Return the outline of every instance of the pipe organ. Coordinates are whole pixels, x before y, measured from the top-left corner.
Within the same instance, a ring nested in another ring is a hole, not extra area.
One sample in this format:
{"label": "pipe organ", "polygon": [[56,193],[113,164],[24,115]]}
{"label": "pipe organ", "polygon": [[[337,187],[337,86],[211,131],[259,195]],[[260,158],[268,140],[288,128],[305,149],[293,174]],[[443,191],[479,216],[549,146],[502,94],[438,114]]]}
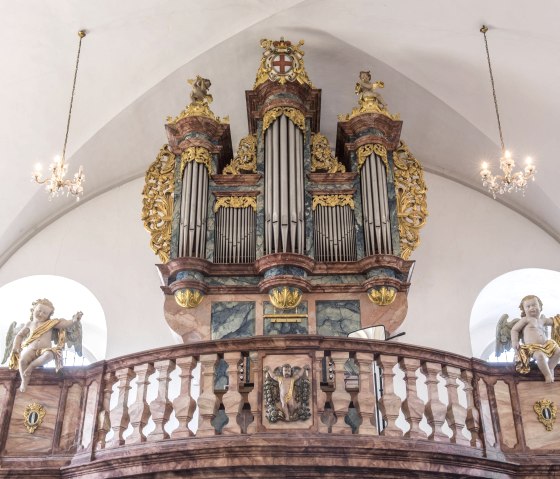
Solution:
{"label": "pipe organ", "polygon": [[[427,216],[422,168],[400,139],[402,121],[388,111],[377,90],[384,82],[372,82],[370,72],[360,72],[356,90],[359,106],[338,118],[335,150],[320,130],[321,91],[312,84],[304,68],[302,42],[295,44],[283,39],[261,41],[264,51],[253,88],[245,92],[249,130],[234,156],[228,118],[219,119],[211,109],[210,80],[197,76],[192,83],[191,102],[176,118],[169,118],[166,126],[168,141],[147,173],[142,218],[151,235],[151,245],[164,263],[159,265],[166,301],[165,312],[171,327],[187,341],[265,334],[345,334],[385,318],[393,329],[405,319],[407,294],[413,263],[407,258],[418,243],[418,231]],[[199,313],[180,315],[176,305]],[[376,309],[381,306],[393,310],[392,316]],[[243,294],[243,300],[235,301],[236,294]]]}

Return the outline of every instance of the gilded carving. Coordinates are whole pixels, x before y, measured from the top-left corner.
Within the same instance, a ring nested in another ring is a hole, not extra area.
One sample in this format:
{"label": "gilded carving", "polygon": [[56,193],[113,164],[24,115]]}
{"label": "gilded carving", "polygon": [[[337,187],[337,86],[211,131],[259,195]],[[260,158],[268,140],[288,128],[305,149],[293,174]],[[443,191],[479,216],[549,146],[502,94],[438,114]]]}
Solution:
{"label": "gilded carving", "polygon": [[377,154],[382,160],[386,168],[388,168],[387,150],[383,145],[377,144],[368,144],[362,146],[358,148],[357,152],[358,162],[358,171],[362,167],[368,157],[373,153]]}
{"label": "gilded carving", "polygon": [[173,124],[178,122],[178,121],[187,117],[203,116],[224,124],[229,124],[229,118],[225,116],[222,120],[218,117],[210,110],[209,105],[213,100],[213,96],[207,92],[211,85],[210,80],[197,75],[195,79],[190,79],[186,81],[192,86],[192,90],[190,94],[191,102],[177,117],[167,117],[167,124]]}
{"label": "gilded carving", "polygon": [[272,288],[269,293],[269,298],[274,307],[280,309],[291,309],[297,307],[301,301],[303,297],[302,291],[297,288],[293,288],[285,286],[281,287]]}
{"label": "gilded carving", "polygon": [[217,197],[214,207],[214,211],[217,212],[221,207],[230,208],[242,208],[251,207],[255,212],[257,207],[256,202],[256,198],[249,196],[231,196],[225,197]]}
{"label": "gilded carving", "polygon": [[27,430],[32,435],[38,427],[42,424],[43,419],[46,414],[46,411],[43,406],[35,402],[27,405],[23,413],[24,420],[24,424]]}
{"label": "gilded carving", "polygon": [[368,292],[368,296],[371,301],[375,304],[380,306],[384,306],[389,305],[393,303],[396,297],[397,290],[395,288],[383,286],[379,288],[373,288]]}
{"label": "gilded carving", "polygon": [[205,165],[208,171],[208,174],[212,174],[212,165],[210,152],[204,147],[197,147],[193,146],[188,148],[181,154],[181,160],[180,171],[182,176],[185,167],[188,162],[193,161]]}
{"label": "gilded carving", "polygon": [[270,109],[266,112],[263,118],[263,134],[273,122],[282,115],[286,116],[299,128],[305,133],[306,128],[305,123],[305,117],[303,113],[299,110],[295,108],[287,107],[278,107]]}
{"label": "gilded carving", "polygon": [[547,431],[552,431],[553,425],[555,421],[556,417],[557,408],[552,401],[545,399],[538,401],[534,404],[534,410],[537,415],[538,420],[544,425]]}
{"label": "gilded carving", "polygon": [[298,421],[304,421],[311,417],[311,412],[309,406],[309,402],[311,394],[311,382],[309,379],[309,372],[310,368],[307,364],[303,368],[297,367],[293,367],[289,364],[284,364],[283,366],[275,368],[272,374],[267,366],[265,369],[265,380],[263,386],[266,411],[266,416],[270,423],[275,423],[281,421],[291,422]]}
{"label": "gilded carving", "polygon": [[163,263],[168,262],[170,255],[171,231],[172,222],[175,156],[166,144],[160,150],[156,159],[146,172],[145,185],[142,192],[143,198],[143,205],[141,218],[146,229],[151,234],[150,246]]}
{"label": "gilded carving", "polygon": [[261,46],[264,50],[253,88],[254,89],[267,81],[277,82],[282,85],[288,81],[313,86],[306,73],[303,59],[304,53],[301,48],[305,42],[301,39],[297,45],[293,44],[281,37],[280,41],[274,41],[266,39],[261,40]]}
{"label": "gilded carving", "polygon": [[327,173],[346,172],[345,166],[341,163],[338,160],[333,154],[326,136],[320,133],[312,134],[311,147],[311,171],[321,171],[326,170]]}
{"label": "gilded carving", "polygon": [[237,152],[235,156],[227,166],[223,170],[223,175],[237,175],[243,172],[257,173],[257,157],[256,153],[257,141],[255,135],[248,135],[240,140]]}
{"label": "gilded carving", "polygon": [[350,206],[351,209],[354,209],[354,200],[352,195],[314,195],[312,203],[312,209],[315,210],[317,206],[331,207],[338,206]]}
{"label": "gilded carving", "polygon": [[204,298],[204,296],[199,290],[186,288],[181,290],[177,290],[174,294],[175,300],[177,304],[185,308],[190,309],[195,308],[201,303]]}

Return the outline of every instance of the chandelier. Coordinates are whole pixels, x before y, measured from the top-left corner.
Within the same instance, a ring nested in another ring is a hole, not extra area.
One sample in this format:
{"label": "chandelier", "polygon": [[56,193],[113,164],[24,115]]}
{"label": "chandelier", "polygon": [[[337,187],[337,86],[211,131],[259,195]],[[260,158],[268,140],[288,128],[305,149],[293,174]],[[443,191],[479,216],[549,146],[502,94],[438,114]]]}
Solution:
{"label": "chandelier", "polygon": [[509,151],[505,147],[502,131],[495,88],[486,35],[488,27],[484,25],[480,29],[481,34],[483,32],[491,83],[495,109],[497,120],[501,146],[502,155],[500,159],[500,168],[503,174],[499,175],[493,175],[489,168],[489,164],[483,161],[480,173],[484,187],[487,187],[495,199],[497,194],[502,194],[511,192],[520,191],[524,194],[528,180],[534,180],[535,167],[530,157],[527,157],[525,168],[521,171],[513,172],[515,165],[514,159]]}
{"label": "chandelier", "polygon": [[73,195],[79,202],[79,196],[83,193],[83,189],[82,185],[85,180],[82,166],[80,166],[78,172],[74,174],[73,179],[65,178],[68,170],[68,164],[65,157],[71,119],[72,109],[75,91],[82,40],[86,35],[85,29],[78,32],[79,39],[79,43],[72,90],[65,137],[62,156],[56,156],[53,162],[49,165],[50,177],[43,179],[41,177],[42,164],[37,164],[33,173],[33,180],[39,184],[45,184],[45,188],[49,193],[49,200],[66,192],[66,196]]}

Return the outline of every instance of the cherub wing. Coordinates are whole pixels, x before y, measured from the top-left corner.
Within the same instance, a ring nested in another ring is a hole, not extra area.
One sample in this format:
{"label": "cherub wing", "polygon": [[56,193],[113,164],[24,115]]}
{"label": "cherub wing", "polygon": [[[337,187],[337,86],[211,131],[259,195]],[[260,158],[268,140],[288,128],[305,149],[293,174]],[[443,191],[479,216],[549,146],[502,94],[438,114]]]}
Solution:
{"label": "cherub wing", "polygon": [[16,321],[11,323],[6,336],[4,356],[0,364],[4,364],[8,359],[11,353],[15,337],[18,333],[25,325],[22,323],[18,325]]}
{"label": "cherub wing", "polygon": [[496,343],[495,352],[496,356],[500,356],[503,352],[508,351],[512,348],[511,335],[511,330],[519,320],[519,318],[513,320],[508,322],[509,315],[503,314],[500,318],[497,324],[496,329]]}
{"label": "cherub wing", "polygon": [[81,321],[76,321],[72,326],[66,329],[66,343],[68,348],[74,346],[75,351],[80,357],[83,356],[82,343],[82,326]]}

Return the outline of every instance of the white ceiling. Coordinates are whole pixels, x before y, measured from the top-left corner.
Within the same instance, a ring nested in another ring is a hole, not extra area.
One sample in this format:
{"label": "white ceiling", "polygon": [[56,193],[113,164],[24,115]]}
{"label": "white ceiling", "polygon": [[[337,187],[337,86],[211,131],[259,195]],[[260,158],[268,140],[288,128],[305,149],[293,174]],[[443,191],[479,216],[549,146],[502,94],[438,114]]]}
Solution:
{"label": "white ceiling", "polygon": [[423,0],[362,1],[312,0],[259,1],[111,0],[84,1],[32,0],[0,3],[0,105],[0,161],[3,184],[0,190],[0,265],[40,229],[77,205],[72,199],[60,198],[49,202],[43,189],[29,181],[34,164],[40,161],[46,167],[63,144],[79,29],[89,30],[83,45],[67,155],[71,174],[83,163],[86,175],[84,201],[143,174],[165,141],[164,126],[166,115],[176,115],[188,102],[187,79],[199,74],[212,79],[213,109],[218,116],[230,115],[234,144],[247,132],[244,91],[251,88],[261,54],[259,39],[285,37],[295,42],[304,38],[305,64],[315,86],[323,89],[322,128],[334,145],[336,114],[350,111],[356,102],[353,89],[359,70],[372,69],[374,78],[385,81],[384,97],[393,113],[399,112],[404,122],[403,137],[426,169],[480,190],[478,171],[481,159],[499,156],[498,136],[482,36],[478,29],[484,23],[490,26],[488,37],[506,146],[521,157],[531,154],[537,166],[537,180],[524,196],[512,195],[500,199],[560,241],[560,194],[555,184],[560,175],[560,162],[556,160],[558,137],[553,131],[560,123],[560,98],[556,88],[559,83],[560,5],[552,0],[532,4],[519,0]]}

